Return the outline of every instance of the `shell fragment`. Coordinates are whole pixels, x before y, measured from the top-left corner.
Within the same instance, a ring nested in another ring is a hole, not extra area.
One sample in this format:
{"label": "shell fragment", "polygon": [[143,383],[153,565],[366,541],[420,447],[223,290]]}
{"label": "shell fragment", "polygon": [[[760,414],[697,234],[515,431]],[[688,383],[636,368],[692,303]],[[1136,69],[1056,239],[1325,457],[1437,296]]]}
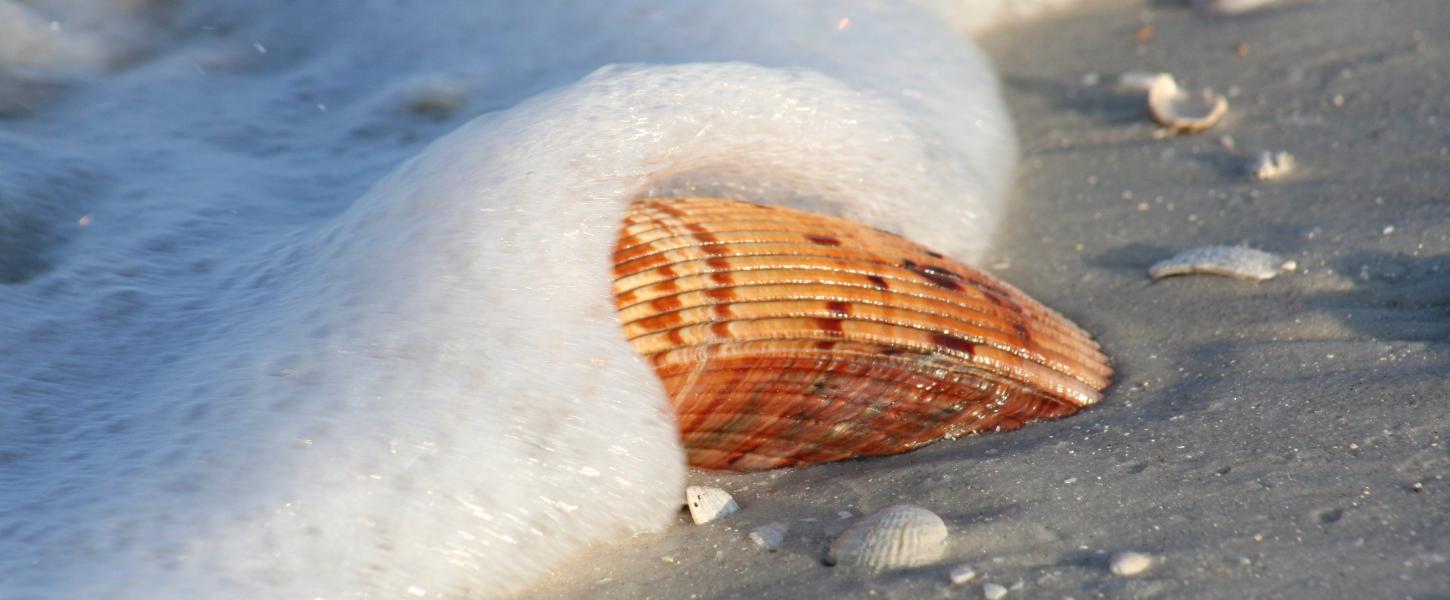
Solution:
{"label": "shell fragment", "polygon": [[756,545],[771,551],[777,550],[784,542],[786,534],[789,528],[788,524],[781,522],[773,522],[752,530],[747,537]]}
{"label": "shell fragment", "polygon": [[1152,555],[1131,551],[1121,551],[1113,554],[1109,559],[1109,571],[1115,575],[1129,577],[1142,574],[1152,567],[1155,561]]}
{"label": "shell fragment", "polygon": [[1267,181],[1280,178],[1293,171],[1295,164],[1294,157],[1287,152],[1272,152],[1264,151],[1254,162],[1250,168],[1250,173],[1256,181]]}
{"label": "shell fragment", "polygon": [[729,493],[719,488],[704,486],[688,486],[686,490],[687,505],[693,522],[697,524],[704,524],[724,517],[739,511],[739,506]]}
{"label": "shell fragment", "polygon": [[1292,270],[1296,267],[1294,261],[1287,261],[1278,255],[1242,246],[1207,246],[1184,251],[1172,257],[1153,264],[1149,269],[1149,276],[1154,280],[1171,276],[1193,274],[1212,274],[1256,281],[1271,279],[1284,270]]}
{"label": "shell fragment", "polygon": [[1174,131],[1182,133],[1197,133],[1211,128],[1227,113],[1228,107],[1227,99],[1206,89],[1196,93],[1180,89],[1173,77],[1168,74],[1159,74],[1154,80],[1148,91],[1148,106],[1154,118],[1162,125]]}

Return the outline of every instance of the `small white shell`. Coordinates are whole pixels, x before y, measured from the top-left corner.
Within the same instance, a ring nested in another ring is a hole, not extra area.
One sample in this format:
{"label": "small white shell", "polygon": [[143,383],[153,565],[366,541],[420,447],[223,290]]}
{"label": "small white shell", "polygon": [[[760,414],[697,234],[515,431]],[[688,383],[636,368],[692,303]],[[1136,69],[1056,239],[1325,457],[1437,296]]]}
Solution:
{"label": "small white shell", "polygon": [[729,493],[719,488],[704,486],[688,486],[686,490],[686,501],[694,524],[704,524],[725,517],[739,510],[739,506]]}
{"label": "small white shell", "polygon": [[1122,551],[1113,554],[1109,560],[1109,570],[1115,575],[1129,577],[1138,575],[1143,573],[1153,566],[1155,560],[1152,555],[1131,551]]}
{"label": "small white shell", "polygon": [[948,578],[953,585],[964,585],[972,581],[977,575],[974,569],[968,564],[962,564],[954,567],[948,572]]}
{"label": "small white shell", "polygon": [[1242,246],[1207,246],[1184,251],[1168,259],[1157,262],[1151,266],[1148,273],[1151,278],[1156,279],[1175,275],[1196,274],[1213,274],[1257,281],[1270,279],[1278,275],[1281,270],[1293,270],[1297,267],[1293,261],[1287,261],[1278,255]]}
{"label": "small white shell", "polygon": [[899,504],[886,507],[871,514],[854,523],[831,544],[827,558],[827,564],[847,564],[864,567],[878,571],[927,565],[939,559],[946,549],[947,529],[940,517],[926,509],[911,505]]}
{"label": "small white shell", "polygon": [[773,522],[757,528],[753,530],[748,534],[748,538],[756,545],[772,551],[778,549],[783,543],[787,532],[789,528],[788,524],[781,522]]}
{"label": "small white shell", "polygon": [[1223,96],[1214,94],[1206,89],[1196,94],[1181,90],[1170,74],[1161,74],[1156,77],[1148,91],[1148,104],[1153,117],[1161,124],[1173,130],[1184,133],[1193,133],[1211,128],[1226,114],[1228,107],[1227,101]]}
{"label": "small white shell", "polygon": [[999,600],[1007,595],[1008,589],[1000,584],[988,583],[983,585],[982,591],[984,600]]}
{"label": "small white shell", "polygon": [[1251,167],[1250,171],[1255,180],[1266,181],[1279,178],[1291,172],[1295,166],[1294,157],[1287,152],[1272,153],[1265,150]]}
{"label": "small white shell", "polygon": [[1268,7],[1279,2],[1279,0],[1196,0],[1195,4],[1200,11],[1214,16],[1224,16],[1240,14]]}

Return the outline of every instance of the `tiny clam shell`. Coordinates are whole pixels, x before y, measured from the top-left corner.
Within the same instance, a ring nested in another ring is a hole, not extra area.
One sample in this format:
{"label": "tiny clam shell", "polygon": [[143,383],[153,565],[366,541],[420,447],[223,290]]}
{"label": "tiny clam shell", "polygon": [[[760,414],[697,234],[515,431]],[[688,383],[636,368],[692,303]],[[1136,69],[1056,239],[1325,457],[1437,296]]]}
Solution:
{"label": "tiny clam shell", "polygon": [[653,365],[671,399],[691,466],[714,469],[756,470],[902,452],[937,439],[993,429],[1013,429],[1030,420],[1068,415],[1099,400],[1112,372],[1095,342],[1068,320],[993,277],[892,234],[844,220],[788,209],[720,199],[668,198],[636,201],[624,219],[614,258],[616,306],[625,336]]}
{"label": "tiny clam shell", "polygon": [[831,544],[827,557],[827,564],[847,564],[880,571],[921,566],[936,562],[945,551],[948,532],[944,523],[936,514],[924,508],[906,504],[899,504],[886,507],[871,514],[854,523]]}
{"label": "tiny clam shell", "polygon": [[686,501],[692,520],[696,524],[704,524],[724,517],[739,511],[739,506],[730,494],[724,490],[719,488],[706,486],[687,486],[686,491]]}
{"label": "tiny clam shell", "polygon": [[1296,267],[1293,261],[1287,261],[1278,255],[1242,246],[1206,246],[1184,251],[1172,257],[1153,264],[1149,269],[1149,276],[1155,280],[1170,276],[1192,274],[1212,274],[1256,281],[1263,281],[1277,276],[1281,270],[1292,270]]}
{"label": "tiny clam shell", "polygon": [[1180,89],[1173,77],[1167,74],[1160,74],[1153,82],[1148,91],[1148,104],[1153,117],[1161,124],[1175,131],[1183,133],[1193,133],[1203,131],[1212,127],[1227,113],[1228,105],[1227,101],[1223,96],[1214,94],[1209,90],[1193,93]]}

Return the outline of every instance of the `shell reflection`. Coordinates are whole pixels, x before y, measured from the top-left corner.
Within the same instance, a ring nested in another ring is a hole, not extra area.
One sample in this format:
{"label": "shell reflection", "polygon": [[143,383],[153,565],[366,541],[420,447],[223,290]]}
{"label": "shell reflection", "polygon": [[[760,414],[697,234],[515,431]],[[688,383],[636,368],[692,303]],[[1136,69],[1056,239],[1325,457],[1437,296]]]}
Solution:
{"label": "shell reflection", "polygon": [[614,288],[619,319],[631,344],[652,363],[671,397],[691,465],[704,468],[754,470],[902,452],[934,440],[983,430],[1016,428],[1027,420],[1068,415],[1099,400],[1112,372],[1097,344],[1071,322],[998,279],[892,234],[836,218],[733,200],[678,198],[637,200],[625,218],[614,256]]}

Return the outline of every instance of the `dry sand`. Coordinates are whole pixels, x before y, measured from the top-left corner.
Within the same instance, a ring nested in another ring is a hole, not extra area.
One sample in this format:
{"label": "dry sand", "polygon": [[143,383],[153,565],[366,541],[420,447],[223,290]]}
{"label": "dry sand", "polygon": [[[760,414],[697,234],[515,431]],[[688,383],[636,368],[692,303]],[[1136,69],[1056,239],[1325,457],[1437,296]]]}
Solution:
{"label": "dry sand", "polygon": [[[1295,3],[1237,18],[1208,18],[1180,2],[1102,0],[1066,13],[990,33],[982,41],[1001,69],[1024,147],[1016,203],[989,268],[1097,333],[1120,373],[1104,404],[1077,416],[1013,432],[939,443],[907,455],[752,475],[692,474],[693,482],[719,485],[733,492],[744,510],[709,526],[685,525],[592,552],[561,568],[532,594],[539,597],[684,598],[980,597],[983,582],[1014,587],[1007,597],[1303,597],[1450,598],[1450,194],[1450,6],[1443,0],[1325,0]],[[850,522],[837,512],[861,514],[895,502],[912,502],[940,513],[951,531],[950,550],[940,565],[877,576],[821,565],[825,545]],[[1230,93],[1231,115],[1205,135],[1162,137],[1140,98],[1114,90],[1118,74],[1131,70],[1170,71],[1186,85]],[[1297,260],[1298,270],[1262,284],[1201,275],[1149,282],[1147,266],[1188,247],[1239,242]],[[1254,182],[1245,171],[1260,152],[1283,150],[1296,156],[1299,169],[1282,181]],[[1148,573],[1130,579],[1108,573],[1108,555],[1134,549],[1162,557]],[[784,546],[773,554],[754,547],[745,534],[773,520],[791,523]],[[976,568],[976,581],[952,588],[946,573],[963,562]]]}

